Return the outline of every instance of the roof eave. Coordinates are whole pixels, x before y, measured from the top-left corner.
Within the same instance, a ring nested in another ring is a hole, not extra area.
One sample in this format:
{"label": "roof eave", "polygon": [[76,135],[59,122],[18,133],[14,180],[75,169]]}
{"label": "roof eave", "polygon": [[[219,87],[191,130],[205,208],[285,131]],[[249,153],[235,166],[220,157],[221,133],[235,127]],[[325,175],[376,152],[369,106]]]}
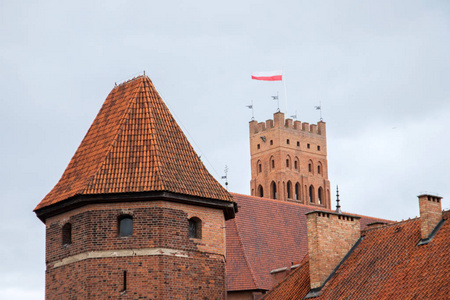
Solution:
{"label": "roof eave", "polygon": [[220,209],[224,211],[225,220],[234,218],[237,211],[237,204],[232,201],[227,201],[193,196],[165,191],[153,191],[149,192],[139,192],[119,193],[103,194],[77,195],[51,205],[36,209],[34,211],[39,219],[44,223],[47,218],[90,204],[113,203],[125,202],[152,201],[167,201]]}

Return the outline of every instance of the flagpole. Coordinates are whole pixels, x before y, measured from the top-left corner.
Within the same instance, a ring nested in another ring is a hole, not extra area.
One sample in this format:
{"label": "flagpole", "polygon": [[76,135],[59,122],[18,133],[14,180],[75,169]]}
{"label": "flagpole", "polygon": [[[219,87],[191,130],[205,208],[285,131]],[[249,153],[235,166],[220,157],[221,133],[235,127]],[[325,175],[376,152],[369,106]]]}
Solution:
{"label": "flagpole", "polygon": [[[287,117],[288,114],[287,98],[286,86],[285,79],[285,78],[284,74],[283,75],[283,80],[281,81],[283,81],[285,96],[285,111]],[[282,71],[283,74],[284,73],[283,71]]]}

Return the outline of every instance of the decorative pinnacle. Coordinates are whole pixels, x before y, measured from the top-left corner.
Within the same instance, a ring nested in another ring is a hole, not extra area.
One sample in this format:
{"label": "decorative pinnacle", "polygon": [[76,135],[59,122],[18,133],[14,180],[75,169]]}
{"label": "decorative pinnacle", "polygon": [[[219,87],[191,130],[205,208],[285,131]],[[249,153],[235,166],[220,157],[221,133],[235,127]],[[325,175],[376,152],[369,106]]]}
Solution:
{"label": "decorative pinnacle", "polygon": [[336,193],[336,204],[337,202],[336,207],[336,213],[340,213],[340,214],[342,213],[340,204],[339,193],[338,186],[337,184]]}

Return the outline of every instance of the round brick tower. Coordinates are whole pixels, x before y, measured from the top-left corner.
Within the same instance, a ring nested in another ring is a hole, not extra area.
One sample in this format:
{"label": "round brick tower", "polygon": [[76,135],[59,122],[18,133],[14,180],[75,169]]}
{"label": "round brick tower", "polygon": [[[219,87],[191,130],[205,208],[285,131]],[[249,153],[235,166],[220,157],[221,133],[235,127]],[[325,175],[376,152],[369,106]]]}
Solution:
{"label": "round brick tower", "polygon": [[326,131],[325,122],[321,121],[317,124],[302,123],[291,119],[284,119],[284,113],[276,112],[272,120],[259,123],[254,120],[249,123],[250,137],[251,165],[251,174],[252,178],[250,183],[252,195],[274,199],[295,201],[309,205],[330,208],[330,184],[328,177]]}
{"label": "round brick tower", "polygon": [[236,206],[228,192],[210,175],[178,126],[148,77],[141,76],[115,87],[109,95],[58,183],[35,209],[36,215],[46,224],[46,299],[224,299],[226,295],[225,278],[225,220],[235,217]]}

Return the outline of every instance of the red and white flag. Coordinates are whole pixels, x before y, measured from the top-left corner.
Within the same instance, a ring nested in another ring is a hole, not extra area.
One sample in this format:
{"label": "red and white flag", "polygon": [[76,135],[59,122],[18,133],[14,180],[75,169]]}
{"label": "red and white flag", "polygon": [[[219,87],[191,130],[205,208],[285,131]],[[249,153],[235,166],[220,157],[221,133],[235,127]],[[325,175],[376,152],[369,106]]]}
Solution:
{"label": "red and white flag", "polygon": [[273,81],[281,81],[282,79],[282,71],[272,71],[270,72],[253,72],[252,75],[252,79],[256,80]]}

